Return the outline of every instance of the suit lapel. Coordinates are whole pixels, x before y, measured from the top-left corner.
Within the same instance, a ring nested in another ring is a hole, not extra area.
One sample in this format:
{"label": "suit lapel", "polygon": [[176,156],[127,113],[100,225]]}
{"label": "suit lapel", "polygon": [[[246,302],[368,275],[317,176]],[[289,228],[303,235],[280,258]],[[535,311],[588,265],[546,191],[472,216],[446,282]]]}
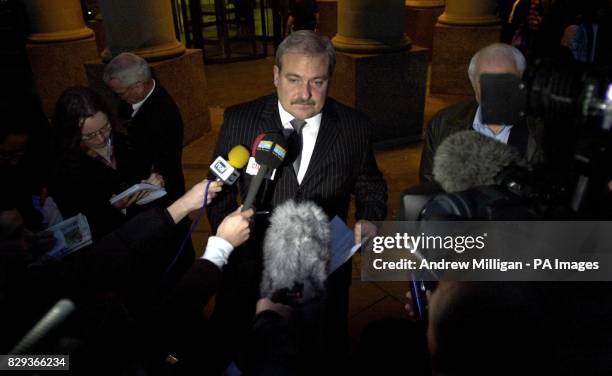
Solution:
{"label": "suit lapel", "polygon": [[278,110],[278,100],[276,96],[272,95],[266,99],[260,117],[261,121],[258,125],[259,134],[267,132],[282,131],[283,127],[280,121],[280,116]]}
{"label": "suit lapel", "polygon": [[332,148],[340,130],[337,114],[332,99],[328,98],[325,107],[324,107],[320,126],[312,156],[305,175],[300,186],[304,186],[316,173],[316,171],[326,159],[327,155]]}

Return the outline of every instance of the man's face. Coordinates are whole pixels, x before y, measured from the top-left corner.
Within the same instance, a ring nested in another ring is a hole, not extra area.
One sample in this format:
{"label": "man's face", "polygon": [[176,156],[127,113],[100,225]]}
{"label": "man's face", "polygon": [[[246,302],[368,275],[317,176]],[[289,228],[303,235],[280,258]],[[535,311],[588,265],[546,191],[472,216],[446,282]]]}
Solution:
{"label": "man's face", "polygon": [[508,73],[513,74],[520,78],[521,76],[514,63],[510,62],[506,62],[500,63],[499,61],[494,63],[485,61],[481,62],[479,61],[476,66],[476,70],[475,74],[476,78],[476,84],[474,88],[476,100],[479,104],[481,99],[480,80],[480,74],[506,74]]}
{"label": "man's face", "polygon": [[301,119],[306,119],[320,113],[325,103],[328,87],[330,77],[328,75],[328,58],[326,54],[308,55],[293,53],[286,53],[282,58],[282,71],[274,65],[274,83],[277,89],[277,93],[280,103],[284,109],[296,118]]}
{"label": "man's face", "polygon": [[141,82],[136,82],[130,85],[126,85],[117,79],[113,79],[108,82],[108,87],[124,101],[130,104],[135,104],[143,100],[146,95],[145,90],[144,84]]}

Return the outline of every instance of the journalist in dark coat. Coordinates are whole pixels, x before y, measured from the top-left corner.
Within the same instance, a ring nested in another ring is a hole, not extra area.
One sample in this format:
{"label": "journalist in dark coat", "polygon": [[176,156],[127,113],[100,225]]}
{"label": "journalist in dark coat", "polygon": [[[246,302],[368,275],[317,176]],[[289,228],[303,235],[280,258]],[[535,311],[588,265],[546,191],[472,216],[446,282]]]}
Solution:
{"label": "journalist in dark coat", "polygon": [[138,154],[128,139],[116,130],[116,123],[112,113],[108,108],[102,97],[89,88],[77,86],[67,89],[60,97],[56,105],[53,123],[53,159],[51,166],[49,180],[49,192],[57,203],[62,215],[66,218],[82,213],[87,217],[93,237],[97,239],[109,233],[123,224],[132,213],[134,208],[134,202],[129,200],[113,205],[109,202],[110,198],[142,180],[152,178],[148,182],[162,184],[162,181],[139,163]]}
{"label": "journalist in dark coat", "polygon": [[[175,102],[159,82],[153,78],[149,65],[142,57],[129,53],[121,53],[108,63],[104,72],[104,81],[109,88],[121,98],[119,113],[120,121],[137,153],[138,164],[147,168],[149,173],[156,173],[162,176],[167,195],[151,204],[159,206],[167,205],[185,193],[184,178],[182,168],[183,124],[179,110]],[[177,228],[175,237],[171,241],[176,249],[183,247],[182,253],[168,271],[167,282],[172,285],[186,271],[194,260],[195,254],[190,238],[184,241],[190,226],[189,220],[185,219]]]}
{"label": "journalist in dark coat", "polygon": [[120,120],[124,126],[129,138],[138,152],[141,163],[147,166],[150,172],[156,172],[163,176],[168,194],[165,203],[170,203],[185,193],[184,178],[181,165],[183,136],[183,121],[176,103],[160,83],[152,77],[149,66],[145,60],[136,55],[128,53],[122,53],[112,60],[105,69],[104,80],[108,87],[122,99],[119,106],[118,113]]}

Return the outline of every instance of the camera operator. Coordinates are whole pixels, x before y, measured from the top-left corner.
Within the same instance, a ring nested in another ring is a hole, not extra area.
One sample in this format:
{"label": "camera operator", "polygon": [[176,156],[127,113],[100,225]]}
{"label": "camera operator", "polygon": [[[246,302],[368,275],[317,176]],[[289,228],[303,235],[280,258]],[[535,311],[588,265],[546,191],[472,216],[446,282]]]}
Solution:
{"label": "camera operator", "polygon": [[513,147],[530,163],[536,163],[542,160],[541,141],[543,134],[543,125],[535,119],[528,116],[518,124],[483,124],[481,117],[481,97],[480,74],[498,74],[509,73],[521,78],[526,68],[526,60],[520,51],[509,45],[501,43],[495,43],[480,50],[473,56],[469,64],[468,73],[475,95],[475,100],[460,103],[449,107],[437,113],[432,119],[427,129],[420,165],[420,174],[421,182],[426,182],[434,180],[432,172],[434,155],[442,141],[452,134],[463,130],[473,130]]}

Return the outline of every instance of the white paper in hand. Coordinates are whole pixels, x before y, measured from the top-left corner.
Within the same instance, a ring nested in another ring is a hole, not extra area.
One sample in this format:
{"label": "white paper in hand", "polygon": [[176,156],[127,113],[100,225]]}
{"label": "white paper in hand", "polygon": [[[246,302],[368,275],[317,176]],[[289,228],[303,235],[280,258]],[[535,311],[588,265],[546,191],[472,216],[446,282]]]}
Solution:
{"label": "white paper in hand", "polygon": [[328,268],[328,274],[332,273],[350,259],[354,254],[367,240],[365,237],[360,244],[354,244],[354,233],[337,215],[330,222],[331,244],[331,256]]}
{"label": "white paper in hand", "polygon": [[155,200],[164,196],[167,194],[167,191],[163,188],[160,187],[158,190],[151,191],[145,196],[136,202],[136,204],[140,205],[144,205]]}
{"label": "white paper in hand", "polygon": [[72,253],[88,245],[92,244],[92,237],[89,225],[87,219],[82,213],[76,215],[48,228],[44,233],[51,233],[55,239],[55,243],[53,247],[32,264],[36,266],[44,265],[52,260],[60,260]]}
{"label": "white paper in hand", "polygon": [[118,202],[127,198],[135,193],[142,192],[148,192],[148,194],[136,202],[138,205],[142,205],[146,204],[166,195],[166,190],[162,187],[155,185],[147,183],[140,183],[132,186],[126,190],[120,193],[113,197],[109,200],[112,205],[116,204]]}

